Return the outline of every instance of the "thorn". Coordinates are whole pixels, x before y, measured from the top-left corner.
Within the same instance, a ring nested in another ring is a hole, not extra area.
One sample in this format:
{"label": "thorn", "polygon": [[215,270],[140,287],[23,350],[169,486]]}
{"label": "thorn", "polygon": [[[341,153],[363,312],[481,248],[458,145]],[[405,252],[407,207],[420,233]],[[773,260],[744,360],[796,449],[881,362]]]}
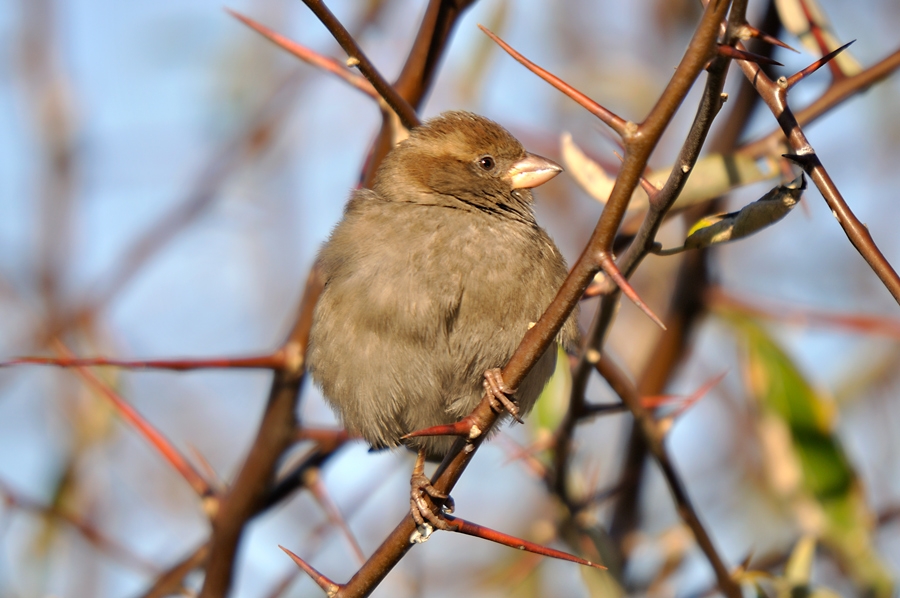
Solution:
{"label": "thorn", "polygon": [[641,398],[641,404],[645,409],[653,411],[665,407],[673,407],[670,409],[666,409],[667,413],[663,415],[655,415],[659,428],[665,435],[670,430],[678,418],[701,399],[724,378],[727,372],[723,372],[705,383],[688,397],[683,398],[673,395],[646,396]]}
{"label": "thorn", "polygon": [[480,538],[503,545],[540,555],[576,563],[602,570],[607,570],[604,566],[570,554],[521,539],[450,515],[445,515],[447,520],[456,524],[456,528],[450,530],[460,533]]}
{"label": "thorn", "polygon": [[625,136],[627,131],[627,124],[625,120],[610,111],[570,85],[541,67],[530,61],[485,27],[479,24],[478,27],[496,43],[516,60],[590,112],[596,116],[621,136]]}
{"label": "thorn", "polygon": [[749,569],[751,563],[754,556],[755,556],[752,549],[741,562],[738,566],[738,571],[745,571]]}
{"label": "thorn", "polygon": [[724,44],[718,44],[718,50],[719,54],[736,60],[741,60],[754,63],[761,64],[779,66],[784,66],[783,64],[771,58],[758,54],[737,49],[731,46]]}
{"label": "thorn", "polygon": [[673,414],[674,418],[680,417],[684,412],[695,404],[706,395],[709,391],[720,383],[727,374],[727,370],[710,379],[683,401]]}
{"label": "thorn", "polygon": [[767,43],[790,50],[791,51],[799,54],[799,51],[777,38],[758,29],[746,23],[743,26],[743,32],[747,38],[755,38]]}
{"label": "thorn", "polygon": [[834,50],[785,80],[787,81],[786,89],[789,89],[804,78],[810,75],[829,62],[857,40],[853,40]]}
{"label": "thorn", "polygon": [[508,454],[506,459],[502,463],[504,466],[514,462],[520,462],[538,479],[545,479],[547,472],[547,467],[537,459],[536,454],[542,451],[550,449],[556,441],[555,436],[550,433],[545,434],[539,433],[536,440],[527,446],[521,445],[508,435],[502,433],[498,435],[498,442],[504,442],[508,444]]}
{"label": "thorn", "polygon": [[202,471],[204,476],[209,482],[211,490],[214,496],[224,494],[226,488],[226,484],[221,479],[211,464],[200,451],[198,448],[191,443],[187,443],[187,449],[193,457],[195,461],[199,462],[199,467]]}
{"label": "thorn", "polygon": [[438,425],[414,431],[405,435],[400,438],[402,440],[419,437],[432,436],[460,436],[472,440],[478,437],[484,432],[478,424],[474,417],[468,416],[461,420],[450,424]]}
{"label": "thorn", "polygon": [[304,570],[317,585],[324,590],[329,598],[335,596],[342,588],[342,586],[333,582],[315,569],[298,556],[283,546],[279,545],[277,546],[288,555],[300,568]]}
{"label": "thorn", "polygon": [[807,154],[782,154],[782,157],[795,163],[805,170],[815,165],[815,153],[809,153]]}
{"label": "thorn", "polygon": [[[658,196],[660,189],[648,180],[647,178],[642,175],[640,179],[641,187],[648,196],[649,203],[654,203],[654,199]],[[624,163],[624,158],[619,152],[613,151],[614,155],[619,159],[621,163]]]}
{"label": "thorn", "polygon": [[365,563],[366,559],[363,551],[360,545],[349,526],[339,507],[330,496],[317,467],[310,467],[304,474],[303,478],[304,484],[312,494],[314,499],[325,513],[327,517],[341,532],[345,537],[360,564]]}
{"label": "thorn", "polygon": [[236,11],[226,7],[225,11],[248,27],[252,29],[282,49],[290,53],[301,60],[337,76],[341,78],[364,93],[375,99],[380,99],[379,95],[372,84],[361,75],[350,71],[347,64],[330,57],[326,57],[279,34],[250,18]]}
{"label": "thorn", "polygon": [[642,301],[637,293],[624,277],[609,255],[604,253],[600,260],[600,265],[603,270],[619,287],[626,296],[653,321],[663,330],[666,330],[666,326],[658,316]]}

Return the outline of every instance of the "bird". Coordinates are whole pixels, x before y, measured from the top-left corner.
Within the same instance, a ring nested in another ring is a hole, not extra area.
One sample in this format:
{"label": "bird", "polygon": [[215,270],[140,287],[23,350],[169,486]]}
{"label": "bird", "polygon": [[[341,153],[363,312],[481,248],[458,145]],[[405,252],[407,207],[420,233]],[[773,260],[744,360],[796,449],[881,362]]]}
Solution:
{"label": "bird", "polygon": [[[410,130],[408,138],[393,147],[380,164],[370,189],[355,189],[317,259],[325,284],[313,314],[307,356],[309,374],[348,432],[361,436],[374,450],[404,446],[418,452],[416,469],[420,474],[424,460],[441,461],[456,440],[450,436],[403,437],[413,431],[459,421],[473,410],[488,388],[515,418],[530,411],[555,368],[558,350],[551,345],[516,389],[507,388],[500,373],[527,331],[550,304],[567,275],[567,265],[557,246],[535,220],[531,189],[553,178],[563,169],[553,161],[527,152],[519,141],[498,123],[469,112],[450,110]],[[558,332],[557,344],[572,351],[579,335],[574,312]],[[429,487],[425,479],[425,491],[435,498],[448,498]],[[413,514],[424,504],[413,495]]]}

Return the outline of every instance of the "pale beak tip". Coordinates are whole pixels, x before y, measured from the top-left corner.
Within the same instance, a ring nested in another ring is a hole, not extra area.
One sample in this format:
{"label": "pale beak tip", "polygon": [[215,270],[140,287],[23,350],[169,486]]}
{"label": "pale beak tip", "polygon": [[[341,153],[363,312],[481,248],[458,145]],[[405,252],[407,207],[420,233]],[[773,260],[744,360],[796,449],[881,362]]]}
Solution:
{"label": "pale beak tip", "polygon": [[560,165],[553,161],[535,154],[528,153],[525,158],[513,164],[509,171],[509,175],[513,189],[534,188],[550,180],[564,170]]}

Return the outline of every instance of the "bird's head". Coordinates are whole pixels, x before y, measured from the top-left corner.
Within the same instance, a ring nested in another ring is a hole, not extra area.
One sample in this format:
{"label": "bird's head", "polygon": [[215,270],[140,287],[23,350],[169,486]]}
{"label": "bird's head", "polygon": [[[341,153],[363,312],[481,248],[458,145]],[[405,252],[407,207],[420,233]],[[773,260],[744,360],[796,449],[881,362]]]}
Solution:
{"label": "bird's head", "polygon": [[454,111],[445,113],[412,130],[408,139],[397,145],[386,157],[375,179],[374,190],[383,197],[416,203],[434,203],[484,211],[500,215],[531,218],[532,197],[530,189],[546,182],[561,172],[562,168],[551,160],[526,152],[521,143],[505,129],[493,121],[471,113]]}

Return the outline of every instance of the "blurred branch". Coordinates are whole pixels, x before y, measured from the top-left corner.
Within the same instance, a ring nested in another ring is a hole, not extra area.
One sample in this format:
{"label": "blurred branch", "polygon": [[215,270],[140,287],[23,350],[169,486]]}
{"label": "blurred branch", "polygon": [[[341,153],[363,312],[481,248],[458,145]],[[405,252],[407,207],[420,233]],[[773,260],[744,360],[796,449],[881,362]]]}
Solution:
{"label": "blurred branch", "polygon": [[189,574],[206,563],[209,555],[209,543],[205,542],[155,579],[152,585],[145,593],[141,594],[139,598],[166,598],[173,595],[184,594],[183,580]]}
{"label": "blurred branch", "polygon": [[53,366],[64,368],[91,367],[113,367],[134,370],[155,369],[173,371],[189,371],[201,369],[279,369],[284,367],[287,356],[285,351],[281,349],[272,354],[259,356],[241,357],[165,359],[151,360],[125,360],[101,357],[84,358],[70,357],[51,357],[23,356],[0,362],[0,368],[24,364]]}
{"label": "blurred branch", "polygon": [[[171,466],[177,472],[185,479],[197,495],[205,500],[214,499],[215,493],[210,484],[167,438],[153,426],[105,382],[90,370],[82,366],[76,366],[77,373],[82,377],[89,386],[108,400],[117,414],[147,440],[163,457]],[[58,349],[67,359],[71,359],[71,354],[65,345],[58,340],[56,344]]]}
{"label": "blurred branch", "polygon": [[[657,232],[666,214],[683,188],[697,160],[712,123],[723,103],[722,92],[730,60],[728,56],[718,53],[707,69],[709,76],[693,124],[665,185],[650,196],[650,208],[635,238],[619,260],[619,265],[625,276],[630,276],[652,247]],[[571,441],[576,426],[586,414],[585,393],[592,368],[609,368],[601,357],[602,345],[617,306],[617,294],[603,297],[598,315],[592,324],[581,359],[575,369],[569,410],[557,433],[558,442],[554,456],[554,489],[561,497],[566,497]],[[636,393],[631,402],[623,400],[632,412],[640,431],[665,472],[667,481],[679,507],[679,512],[691,528],[714,570],[721,590],[728,595],[736,596],[741,593],[691,505],[681,482],[671,465],[655,424],[641,405]],[[634,472],[640,472],[641,451],[639,446],[625,463],[625,473],[629,478],[623,481],[623,487],[635,487],[639,478],[634,476]],[[745,3],[736,2],[729,15],[729,30],[734,31],[744,23]],[[671,109],[660,102],[654,112],[669,114]],[[681,326],[674,326],[671,336],[678,339],[684,332]],[[650,368],[656,369],[661,365],[652,360]],[[732,33],[725,36],[731,40],[737,35]],[[619,185],[618,180],[609,200]],[[629,155],[626,145],[626,164]]]}
{"label": "blurred branch", "polygon": [[132,552],[128,547],[105,536],[95,527],[77,515],[63,510],[57,505],[49,506],[41,504],[37,501],[25,497],[19,492],[14,490],[4,481],[0,481],[0,492],[1,502],[10,507],[49,518],[63,521],[74,528],[89,543],[105,554],[131,568],[147,573],[157,574],[159,568],[154,564]]}
{"label": "blurred branch", "polygon": [[644,408],[640,395],[623,371],[613,364],[611,359],[601,359],[596,366],[597,370],[632,413],[643,434],[644,439],[650,451],[656,459],[670,489],[680,517],[691,530],[698,544],[712,565],[717,577],[719,587],[727,596],[741,596],[740,586],[731,578],[730,573],[719,555],[709,535],[706,531],[669,456],[664,444],[666,430],[654,420],[651,412]]}
{"label": "blurred branch", "polygon": [[149,260],[179,233],[195,221],[214,201],[225,182],[236,172],[243,161],[252,156],[259,157],[273,137],[273,133],[286,117],[293,103],[303,77],[300,72],[293,72],[282,80],[273,93],[249,119],[247,124],[233,136],[221,151],[212,158],[196,180],[190,193],[173,209],[147,230],[124,254],[103,281],[92,283],[89,288],[97,289],[90,298],[77,307],[61,322],[48,332],[48,336],[55,336],[73,325],[77,325],[103,309],[131,280]]}
{"label": "blurred branch", "polygon": [[[346,439],[335,437],[333,442],[320,442],[269,490],[254,516],[264,512],[292,496],[298,489],[303,488],[309,477],[309,471],[319,470],[341,449]],[[207,541],[186,557],[173,565],[155,580],[152,586],[140,598],[163,598],[179,591],[185,577],[193,571],[204,566],[209,558],[210,541]]]}
{"label": "blurred branch", "polygon": [[736,296],[719,287],[708,289],[705,296],[707,305],[712,310],[733,310],[756,317],[803,326],[816,325],[843,329],[854,333],[888,337],[900,341],[900,320],[894,318],[847,313],[831,312],[809,307],[789,306],[768,301],[750,300]]}
{"label": "blurred branch", "polygon": [[40,169],[37,176],[38,200],[37,207],[39,239],[36,254],[37,287],[44,305],[47,320],[54,322],[61,317],[61,284],[66,271],[71,250],[72,210],[79,164],[79,154],[77,150],[74,91],[63,68],[65,61],[60,59],[59,37],[56,28],[59,19],[55,0],[22,0],[20,4],[22,19],[21,45],[17,54],[22,63],[20,69],[25,86],[27,110],[31,111],[37,133]]}
{"label": "blurred branch", "polygon": [[284,367],[275,371],[269,397],[256,438],[231,488],[221,499],[220,506],[212,521],[213,529],[209,562],[200,598],[214,598],[226,595],[231,584],[233,566],[240,538],[249,519],[259,511],[273,482],[276,464],[295,438],[297,402],[300,388],[305,377],[304,359],[314,307],[324,284],[319,271],[315,266],[311,271],[297,312],[299,317],[281,349],[289,355]]}

